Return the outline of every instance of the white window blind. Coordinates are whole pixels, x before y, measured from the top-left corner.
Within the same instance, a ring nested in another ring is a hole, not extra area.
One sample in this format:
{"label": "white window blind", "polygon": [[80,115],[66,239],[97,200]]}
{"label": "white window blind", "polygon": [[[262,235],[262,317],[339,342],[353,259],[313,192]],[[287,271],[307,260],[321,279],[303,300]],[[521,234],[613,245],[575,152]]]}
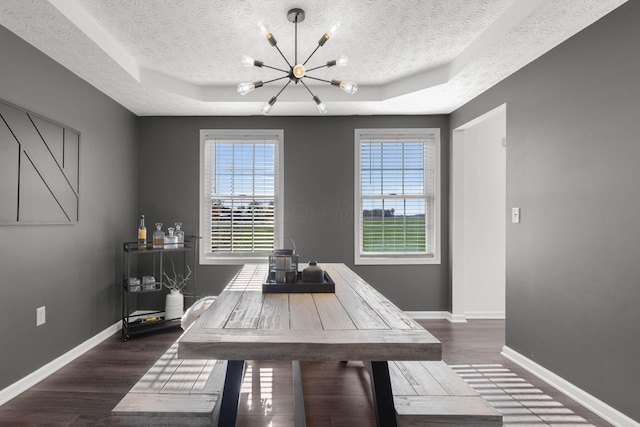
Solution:
{"label": "white window blind", "polygon": [[438,217],[439,189],[439,129],[364,129],[356,131],[356,218],[356,263],[365,264],[435,263],[439,261]]}
{"label": "white window blind", "polygon": [[275,238],[279,235],[281,225],[282,171],[280,164],[282,141],[282,131],[223,131],[205,130],[201,140],[203,163],[202,171],[201,226],[203,236],[201,258],[206,263],[233,263],[264,260],[273,250]]}

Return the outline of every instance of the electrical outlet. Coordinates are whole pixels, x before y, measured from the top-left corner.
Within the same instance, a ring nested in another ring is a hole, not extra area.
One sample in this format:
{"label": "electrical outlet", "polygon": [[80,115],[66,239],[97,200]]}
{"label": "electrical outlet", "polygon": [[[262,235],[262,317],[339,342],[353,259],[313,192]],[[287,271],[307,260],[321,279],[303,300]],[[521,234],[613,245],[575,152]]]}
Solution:
{"label": "electrical outlet", "polygon": [[520,208],[518,207],[513,207],[512,210],[512,223],[520,223]]}
{"label": "electrical outlet", "polygon": [[43,306],[36,309],[36,326],[40,326],[46,323],[46,310],[45,306]]}

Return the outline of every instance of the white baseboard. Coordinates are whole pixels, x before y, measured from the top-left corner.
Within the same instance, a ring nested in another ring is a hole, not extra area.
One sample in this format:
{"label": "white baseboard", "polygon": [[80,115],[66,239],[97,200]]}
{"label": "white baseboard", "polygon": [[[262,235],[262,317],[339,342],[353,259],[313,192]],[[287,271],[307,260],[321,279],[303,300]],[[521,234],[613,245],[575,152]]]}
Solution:
{"label": "white baseboard", "polygon": [[447,320],[452,323],[467,323],[466,319],[464,315],[453,315],[452,313],[445,311],[405,311],[406,314],[412,318],[418,320],[426,320],[443,319]]}
{"label": "white baseboard", "polygon": [[506,346],[503,348],[502,355],[514,362],[571,398],[599,416],[609,422],[617,426],[640,427],[639,423],[612,407],[574,385],[528,358]]}
{"label": "white baseboard", "polygon": [[467,323],[467,319],[486,320],[496,319],[501,320],[505,320],[505,312],[466,312],[463,314],[455,314],[445,311],[405,311],[405,313],[414,319],[423,320],[444,319],[448,320],[452,323]]}
{"label": "white baseboard", "polygon": [[463,321],[461,322],[466,322],[463,317],[462,321],[447,311],[405,311],[405,314],[413,319],[420,320],[433,320],[444,319],[449,321],[453,323]]}
{"label": "white baseboard", "polygon": [[492,319],[497,319],[504,320],[506,317],[504,311],[484,311],[482,312],[465,312],[465,317],[468,319],[483,319],[487,320]]}
{"label": "white baseboard", "polygon": [[449,319],[451,323],[467,323],[467,317],[463,314],[451,314],[451,318]]}
{"label": "white baseboard", "polygon": [[121,321],[118,322],[79,345],[35,371],[0,391],[0,406],[27,390],[88,351],[108,338],[121,329]]}
{"label": "white baseboard", "polygon": [[410,317],[417,320],[424,320],[445,319],[450,320],[451,313],[444,311],[405,311],[405,315],[406,314]]}

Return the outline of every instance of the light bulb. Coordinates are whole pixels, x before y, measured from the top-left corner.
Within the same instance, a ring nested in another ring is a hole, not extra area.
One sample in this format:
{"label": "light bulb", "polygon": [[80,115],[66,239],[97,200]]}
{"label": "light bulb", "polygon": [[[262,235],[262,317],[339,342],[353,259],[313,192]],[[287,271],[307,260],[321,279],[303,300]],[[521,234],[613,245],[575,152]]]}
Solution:
{"label": "light bulb", "polygon": [[245,95],[255,89],[255,85],[252,84],[254,83],[241,83],[237,86],[237,90],[240,95]]}
{"label": "light bulb", "polygon": [[241,83],[237,86],[237,90],[240,95],[245,95],[257,88],[262,87],[263,84],[261,80],[256,82],[248,83]]}
{"label": "light bulb", "polygon": [[261,67],[265,64],[262,61],[256,60],[247,55],[244,55],[241,60],[241,64],[247,67],[251,67],[253,66],[257,67]]}
{"label": "light bulb", "polygon": [[256,86],[252,83],[241,83],[237,86],[237,90],[240,95],[245,95],[254,90]]}
{"label": "light bulb", "polygon": [[305,73],[305,69],[303,65],[299,64],[298,64],[293,67],[293,75],[298,79],[300,79],[304,77]]}
{"label": "light bulb", "polygon": [[358,88],[356,83],[354,82],[344,82],[337,80],[333,79],[330,83],[335,86],[337,86],[344,91],[350,94],[354,94],[357,90]]}
{"label": "light bulb", "polygon": [[313,99],[314,101],[317,105],[318,110],[322,115],[326,114],[328,110],[327,109],[326,105],[323,103],[321,101],[317,96],[313,96]]}
{"label": "light bulb", "polygon": [[260,23],[259,21],[258,26],[262,35],[268,40],[271,45],[275,47],[277,43],[275,37],[271,34],[261,21]]}
{"label": "light bulb", "polygon": [[358,88],[356,83],[354,82],[341,82],[339,86],[342,90],[350,94],[354,94],[357,90]]}
{"label": "light bulb", "polygon": [[247,67],[251,67],[255,65],[255,60],[249,56],[248,55],[244,55],[241,60],[242,65]]}
{"label": "light bulb", "polygon": [[272,107],[273,106],[268,103],[266,103],[263,107],[261,111],[262,114],[264,115],[268,115]]}
{"label": "light bulb", "polygon": [[319,46],[323,46],[329,38],[333,37],[333,36],[339,28],[340,24],[338,21],[334,21],[330,26],[329,30],[325,33],[322,36],[318,42]]}
{"label": "light bulb", "polygon": [[334,36],[340,26],[340,22],[338,21],[333,21],[329,28],[329,29],[326,34],[327,34],[329,38]]}
{"label": "light bulb", "polygon": [[348,62],[348,57],[344,55],[341,55],[337,60],[333,60],[326,63],[327,68],[328,67],[337,66],[343,66],[347,64]]}
{"label": "light bulb", "polygon": [[276,97],[272,97],[263,107],[261,111],[263,115],[268,115],[270,111],[275,103],[277,99]]}
{"label": "light bulb", "polygon": [[268,38],[270,34],[265,25],[261,22],[259,22],[258,25],[259,28],[261,33],[263,36]]}
{"label": "light bulb", "polygon": [[318,111],[322,114],[327,114],[328,111],[326,106],[325,104],[321,102],[320,104],[317,104]]}

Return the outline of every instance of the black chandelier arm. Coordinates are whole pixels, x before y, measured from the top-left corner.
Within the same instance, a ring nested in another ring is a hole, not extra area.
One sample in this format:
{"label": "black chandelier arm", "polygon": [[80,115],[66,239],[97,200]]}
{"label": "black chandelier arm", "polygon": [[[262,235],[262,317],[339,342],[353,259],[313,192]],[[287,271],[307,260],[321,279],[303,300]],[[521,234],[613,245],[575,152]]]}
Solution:
{"label": "black chandelier arm", "polygon": [[[291,80],[289,80],[280,90],[273,98],[277,98],[286,88],[291,82]],[[276,79],[279,80],[281,79]],[[286,78],[285,76],[284,78]]]}
{"label": "black chandelier arm", "polygon": [[321,81],[327,83],[332,84],[332,81],[324,79],[314,77],[307,75],[305,75],[305,78],[313,79],[314,80]]}
{"label": "black chandelier arm", "polygon": [[323,68],[327,68],[332,66],[336,64],[331,64],[331,62],[335,62],[336,61],[331,61],[328,63],[323,65],[317,66],[313,68],[307,69],[306,72],[308,72]]}
{"label": "black chandelier arm", "polygon": [[322,45],[318,45],[308,57],[302,65],[304,66],[311,58],[317,51],[321,46]]}
{"label": "black chandelier arm", "polygon": [[283,72],[287,74],[289,73],[289,71],[279,68],[270,66],[265,64],[262,64],[261,67],[272,69],[278,71]]}
{"label": "black chandelier arm", "polygon": [[[315,95],[304,82],[303,80],[300,80],[300,83],[304,84],[303,85],[312,96],[313,97],[315,98]],[[310,76],[306,76],[304,77],[308,77]]]}
{"label": "black chandelier arm", "polygon": [[266,84],[281,80],[288,78],[290,77],[288,75],[286,76],[281,77],[266,81],[262,82],[263,85]]}
{"label": "black chandelier arm", "polygon": [[289,67],[290,68],[292,68],[291,64],[289,62],[285,56],[277,45],[273,46],[275,47],[282,57]]}
{"label": "black chandelier arm", "polygon": [[331,60],[322,65],[311,68],[306,70],[306,72],[312,71],[323,68],[329,68],[338,65],[338,60]]}

